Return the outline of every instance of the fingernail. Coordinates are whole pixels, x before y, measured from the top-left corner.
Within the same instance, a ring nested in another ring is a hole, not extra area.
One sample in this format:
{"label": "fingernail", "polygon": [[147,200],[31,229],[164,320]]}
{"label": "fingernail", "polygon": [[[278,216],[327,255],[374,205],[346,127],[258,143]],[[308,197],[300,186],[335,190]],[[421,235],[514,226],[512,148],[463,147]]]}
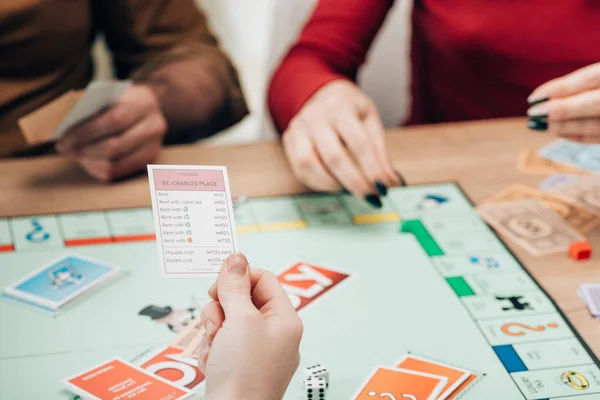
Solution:
{"label": "fingernail", "polygon": [[228,264],[227,268],[230,273],[238,275],[245,275],[247,271],[248,267],[246,257],[239,253],[235,253],[228,257]]}
{"label": "fingernail", "polygon": [[380,196],[378,196],[374,194],[369,194],[364,197],[365,201],[375,208],[379,208],[378,209],[382,208],[382,203],[379,197]]}
{"label": "fingernail", "polygon": [[548,128],[548,124],[547,122],[542,120],[530,119],[528,122],[528,128],[532,130],[542,131],[546,131]]}
{"label": "fingernail", "polygon": [[215,324],[212,320],[208,319],[205,321],[204,322],[204,326],[205,332],[208,338],[211,338],[215,328]]}
{"label": "fingernail", "polygon": [[395,171],[398,178],[400,182],[401,187],[402,186],[406,186],[406,182],[403,176],[397,171]]}
{"label": "fingernail", "polygon": [[376,181],[375,182],[375,186],[378,192],[381,196],[386,196],[388,191],[387,186],[382,182],[378,180]]}
{"label": "fingernail", "polygon": [[548,116],[549,115],[542,115],[538,116],[531,116],[529,119],[533,121],[536,121],[547,122]]}
{"label": "fingernail", "polygon": [[217,284],[216,282],[212,284],[208,291],[208,293],[210,293],[215,290]]}
{"label": "fingernail", "polygon": [[543,103],[549,100],[549,97],[544,95],[530,95],[527,100],[530,106],[532,107],[539,104]]}
{"label": "fingernail", "polygon": [[529,108],[527,112],[528,116],[532,117],[547,116],[548,114],[548,105],[546,104],[539,104],[530,108]]}
{"label": "fingernail", "polygon": [[211,346],[211,344],[207,337],[206,336],[203,340],[202,346],[200,351],[200,355],[199,358],[202,359],[209,353]]}

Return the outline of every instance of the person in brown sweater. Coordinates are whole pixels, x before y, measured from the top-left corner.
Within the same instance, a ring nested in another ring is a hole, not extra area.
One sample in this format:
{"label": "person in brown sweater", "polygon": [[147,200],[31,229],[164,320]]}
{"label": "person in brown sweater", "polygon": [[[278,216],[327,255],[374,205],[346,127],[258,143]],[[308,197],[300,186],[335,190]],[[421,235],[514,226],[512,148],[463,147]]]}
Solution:
{"label": "person in brown sweater", "polygon": [[[220,50],[216,39],[208,28],[206,19],[193,0],[83,0],[58,1],[36,0],[13,0],[0,2],[0,157],[31,156],[55,151],[71,158],[92,176],[104,182],[129,175],[142,169],[155,158],[164,144],[188,143],[211,135],[239,121],[248,112],[236,71],[227,56]],[[97,34],[103,34],[111,53],[115,76],[120,79],[131,79],[133,83],[114,105],[69,131],[58,142],[35,147],[27,146],[17,123],[18,119],[71,90],[84,88],[92,79],[94,68],[91,56],[91,49]]]}

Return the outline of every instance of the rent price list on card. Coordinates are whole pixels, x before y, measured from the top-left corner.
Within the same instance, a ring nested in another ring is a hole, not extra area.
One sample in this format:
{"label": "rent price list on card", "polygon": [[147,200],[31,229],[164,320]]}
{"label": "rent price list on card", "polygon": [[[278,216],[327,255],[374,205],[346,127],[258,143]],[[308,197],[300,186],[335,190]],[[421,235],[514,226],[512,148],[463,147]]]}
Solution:
{"label": "rent price list on card", "polygon": [[212,275],[217,274],[226,257],[236,251],[235,225],[226,171],[224,167],[149,166],[153,206],[160,260],[163,275],[177,277]]}

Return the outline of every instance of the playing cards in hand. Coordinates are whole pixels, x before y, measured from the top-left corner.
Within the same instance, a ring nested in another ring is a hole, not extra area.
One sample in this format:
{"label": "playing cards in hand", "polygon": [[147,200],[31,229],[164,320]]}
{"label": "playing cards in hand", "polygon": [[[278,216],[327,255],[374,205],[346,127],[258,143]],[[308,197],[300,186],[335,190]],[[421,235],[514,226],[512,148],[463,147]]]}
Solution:
{"label": "playing cards in hand", "polygon": [[47,104],[27,115],[19,119],[18,123],[28,144],[38,144],[58,139],[72,128],[84,122],[117,102],[119,98],[132,84],[128,81],[93,81],[82,91],[71,90]]}
{"label": "playing cards in hand", "polygon": [[494,204],[485,204],[478,207],[478,211],[485,220],[500,233],[506,236],[511,240],[524,248],[533,255],[544,255],[567,251],[571,243],[586,240],[583,236],[562,220],[558,214],[543,205],[540,200],[524,200],[522,201],[506,202]]}

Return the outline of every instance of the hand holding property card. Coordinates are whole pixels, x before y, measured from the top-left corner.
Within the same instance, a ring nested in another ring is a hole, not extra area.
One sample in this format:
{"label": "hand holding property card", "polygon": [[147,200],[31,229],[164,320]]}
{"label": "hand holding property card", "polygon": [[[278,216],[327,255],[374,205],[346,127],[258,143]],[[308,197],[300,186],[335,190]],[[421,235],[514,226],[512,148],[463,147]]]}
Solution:
{"label": "hand holding property card", "polygon": [[128,81],[94,81],[89,84],[84,91],[70,91],[35,111],[21,118],[18,122],[28,144],[37,144],[55,140],[61,137],[72,128],[80,124],[115,103],[118,99],[132,84]]}
{"label": "hand holding property card", "polygon": [[126,399],[145,400],[188,400],[197,399],[199,395],[191,392],[185,388],[176,386],[163,378],[149,373],[138,367],[118,359],[112,359],[96,367],[63,381],[70,390],[86,399],[101,400],[122,400]]}
{"label": "hand holding property card", "polygon": [[217,277],[225,258],[237,250],[236,229],[226,167],[203,166],[148,165],[148,170],[159,260],[160,271],[163,277],[181,278],[198,277]]}

